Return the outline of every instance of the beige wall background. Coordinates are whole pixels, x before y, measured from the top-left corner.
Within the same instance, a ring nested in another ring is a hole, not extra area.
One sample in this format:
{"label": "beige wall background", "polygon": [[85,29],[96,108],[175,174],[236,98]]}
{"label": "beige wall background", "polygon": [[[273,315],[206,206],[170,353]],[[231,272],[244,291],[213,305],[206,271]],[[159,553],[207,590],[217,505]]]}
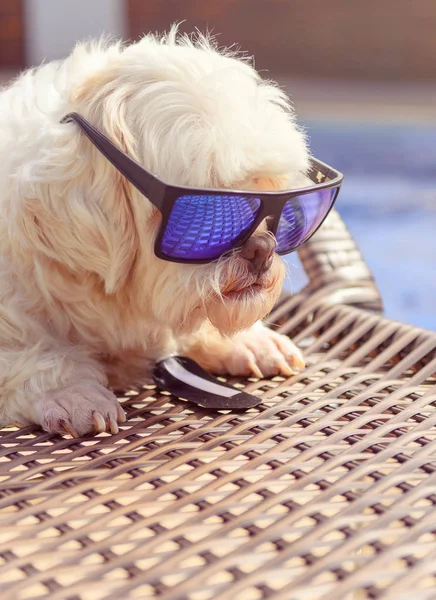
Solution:
{"label": "beige wall background", "polygon": [[76,40],[107,33],[126,38],[135,38],[148,31],[165,30],[175,21],[184,21],[181,30],[208,29],[220,34],[218,40],[224,45],[236,43],[249,53],[255,55],[258,69],[268,69],[276,74],[308,78],[386,81],[436,82],[436,0],[66,0],[0,0],[0,68],[17,68],[64,56]]}
{"label": "beige wall background", "polygon": [[219,39],[225,44],[237,42],[249,52],[256,54],[256,67],[293,76],[400,81],[436,81],[436,0],[208,0],[170,0],[158,1],[128,0],[131,36],[135,37],[145,30],[162,29],[175,20],[187,20],[181,27],[190,31],[195,25],[202,29],[208,27],[221,34]]}

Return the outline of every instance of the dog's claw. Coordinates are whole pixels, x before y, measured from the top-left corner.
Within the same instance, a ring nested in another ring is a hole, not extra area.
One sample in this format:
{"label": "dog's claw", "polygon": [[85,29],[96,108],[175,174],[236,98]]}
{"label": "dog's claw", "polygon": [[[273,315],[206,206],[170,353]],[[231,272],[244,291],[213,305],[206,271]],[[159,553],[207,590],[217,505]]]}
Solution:
{"label": "dog's claw", "polygon": [[119,423],[124,423],[126,420],[126,416],[125,412],[121,406],[119,404],[117,407],[117,419]]}
{"label": "dog's claw", "polygon": [[292,367],[287,363],[283,360],[278,363],[279,374],[290,377],[291,376],[295,374],[295,373]]}
{"label": "dog's claw", "polygon": [[261,379],[263,379],[264,376],[262,372],[258,366],[254,361],[250,361],[250,363],[249,367],[254,378]]}
{"label": "dog's claw", "polygon": [[296,352],[290,357],[290,361],[292,365],[296,370],[300,371],[304,370],[305,366],[306,366],[305,361],[302,354],[298,351],[298,353]]}
{"label": "dog's claw", "polygon": [[61,428],[68,434],[72,436],[70,437],[76,438],[80,437],[78,433],[74,431],[74,430],[69,424],[64,421],[62,421],[60,425],[61,425]]}
{"label": "dog's claw", "polygon": [[106,430],[106,424],[104,419],[102,415],[98,412],[94,412],[93,415],[93,420],[95,432],[98,433],[105,432]]}
{"label": "dog's claw", "polygon": [[116,434],[119,432],[119,428],[117,423],[115,420],[111,419],[109,421],[109,429],[112,434]]}

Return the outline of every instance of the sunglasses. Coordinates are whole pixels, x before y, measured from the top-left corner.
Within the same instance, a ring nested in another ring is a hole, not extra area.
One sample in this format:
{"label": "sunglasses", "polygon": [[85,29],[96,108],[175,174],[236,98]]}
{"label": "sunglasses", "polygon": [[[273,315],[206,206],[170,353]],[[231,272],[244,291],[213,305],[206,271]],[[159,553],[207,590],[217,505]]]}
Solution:
{"label": "sunglasses", "polygon": [[343,180],[343,174],[312,157],[309,177],[315,185],[289,191],[259,192],[191,188],[169,185],[157,178],[117,147],[82,116],[71,112],[62,119],[63,123],[75,121],[94,145],[115,167],[135,187],[161,212],[162,218],[155,244],[155,253],[158,258],[174,262],[199,264],[211,262],[244,243],[265,220],[268,230],[276,237],[276,252],[281,255],[295,251],[315,233],[332,209]]}

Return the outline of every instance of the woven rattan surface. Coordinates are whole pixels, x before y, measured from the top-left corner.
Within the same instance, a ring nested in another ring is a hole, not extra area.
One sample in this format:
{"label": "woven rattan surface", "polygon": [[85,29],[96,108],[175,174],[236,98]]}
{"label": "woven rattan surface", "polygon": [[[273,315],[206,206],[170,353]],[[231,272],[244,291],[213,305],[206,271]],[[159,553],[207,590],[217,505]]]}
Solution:
{"label": "woven rattan surface", "polygon": [[392,600],[436,599],[436,444],[436,335],[381,318],[380,299],[360,255],[338,217],[334,215],[300,255],[311,280],[305,291],[282,302],[271,319],[305,348],[308,369],[289,380],[232,381],[263,398],[261,405],[245,413],[209,412],[151,388],[128,393],[121,399],[129,417],[118,434],[79,440],[51,436],[35,428],[0,431],[0,587],[2,600],[38,598],[86,600],[160,597],[169,600],[253,600],[266,598],[293,600],[382,598]]}

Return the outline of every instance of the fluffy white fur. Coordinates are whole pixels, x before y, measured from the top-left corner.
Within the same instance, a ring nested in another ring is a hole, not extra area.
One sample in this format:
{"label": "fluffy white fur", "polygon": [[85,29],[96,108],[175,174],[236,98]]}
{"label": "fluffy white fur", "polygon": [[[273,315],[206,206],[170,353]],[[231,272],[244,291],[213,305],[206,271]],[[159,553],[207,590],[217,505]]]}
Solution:
{"label": "fluffy white fur", "polygon": [[[193,41],[172,30],[167,37],[148,36],[129,46],[105,41],[77,45],[68,58],[26,72],[0,93],[0,424],[37,422],[48,431],[77,435],[107,429],[115,432],[124,415],[108,386],[139,384],[149,376],[152,363],[170,351],[184,351],[212,370],[259,374],[286,373],[303,359],[291,342],[257,325],[252,331],[240,333],[267,314],[279,295],[284,275],[283,263],[276,255],[270,269],[257,280],[237,251],[213,265],[198,266],[174,264],[157,259],[152,250],[161,214],[114,169],[74,124],[60,124],[63,115],[74,110],[84,116],[126,152],[165,181],[179,185],[236,188],[292,187],[300,183],[309,162],[304,137],[297,127],[289,101],[276,85],[262,80],[249,63],[218,49],[203,36]],[[231,294],[258,282],[258,290]]]}

